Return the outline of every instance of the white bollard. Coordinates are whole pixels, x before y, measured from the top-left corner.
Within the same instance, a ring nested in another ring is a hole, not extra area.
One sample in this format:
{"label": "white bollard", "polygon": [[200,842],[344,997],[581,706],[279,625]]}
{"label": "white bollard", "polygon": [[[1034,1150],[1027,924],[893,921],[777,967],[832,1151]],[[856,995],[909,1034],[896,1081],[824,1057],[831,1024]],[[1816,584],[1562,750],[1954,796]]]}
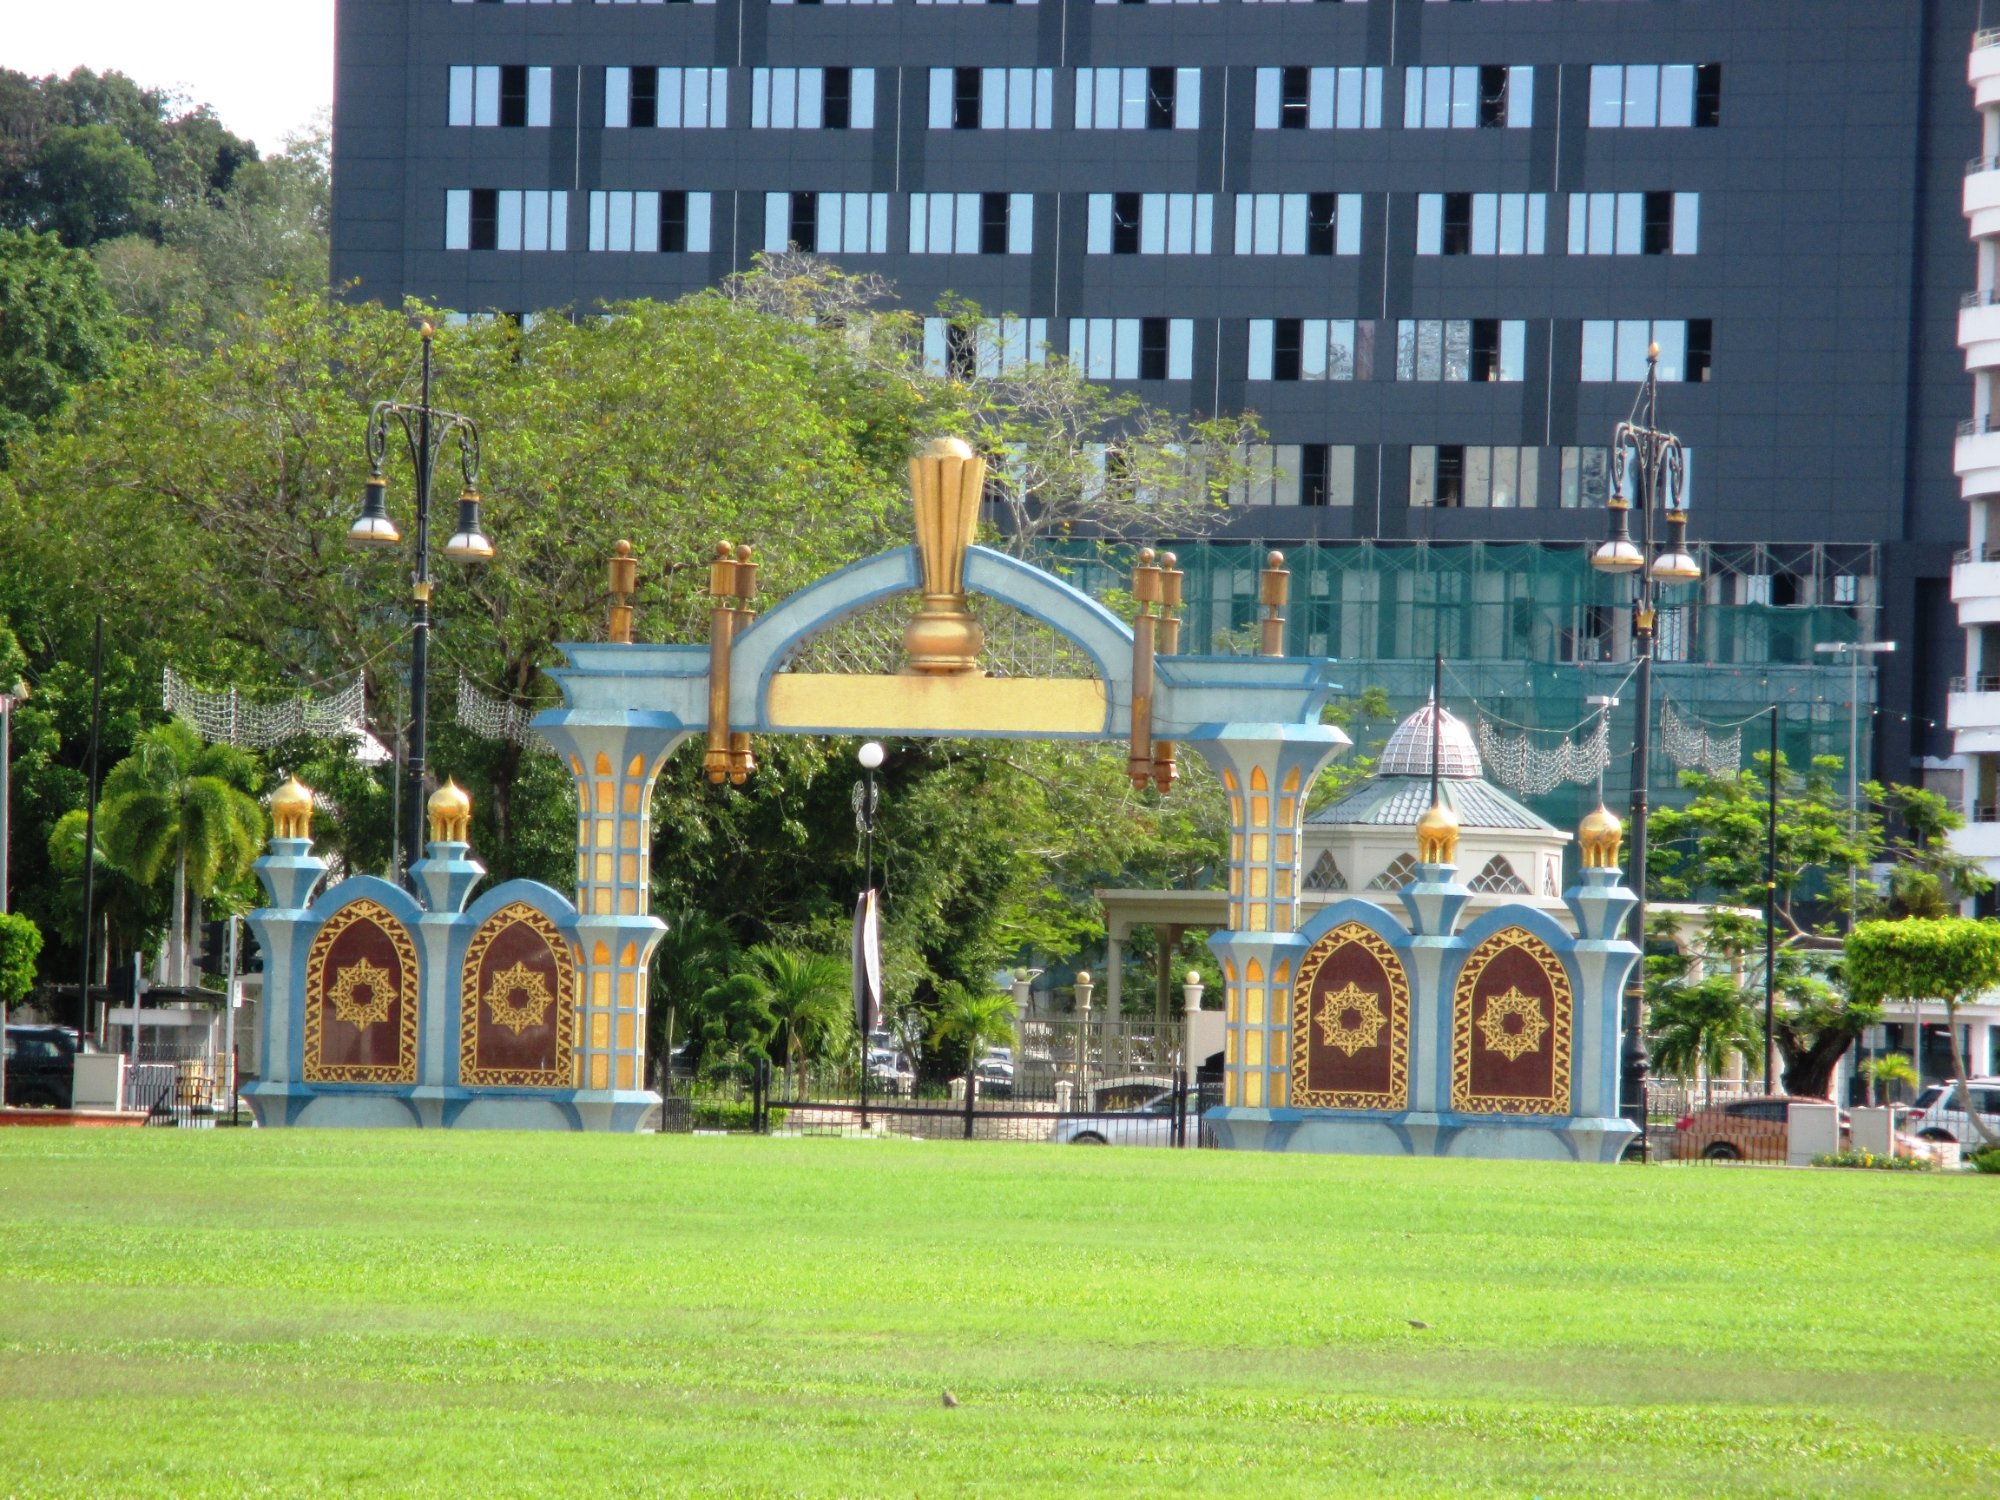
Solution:
{"label": "white bollard", "polygon": [[1857,1107],[1851,1111],[1851,1143],[1854,1150],[1886,1157],[1891,1154],[1893,1111],[1885,1107]]}

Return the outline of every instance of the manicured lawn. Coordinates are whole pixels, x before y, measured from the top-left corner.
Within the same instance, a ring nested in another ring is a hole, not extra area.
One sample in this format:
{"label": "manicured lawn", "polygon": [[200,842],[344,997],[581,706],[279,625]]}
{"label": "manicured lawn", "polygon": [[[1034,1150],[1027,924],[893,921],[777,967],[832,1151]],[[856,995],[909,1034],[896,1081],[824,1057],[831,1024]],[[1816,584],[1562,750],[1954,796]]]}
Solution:
{"label": "manicured lawn", "polygon": [[403,1494],[1099,1495],[2000,1495],[2000,1370],[1989,1332],[2000,1253],[2000,1180],[1723,1168],[1597,1168],[855,1141],[0,1130],[0,1496]]}

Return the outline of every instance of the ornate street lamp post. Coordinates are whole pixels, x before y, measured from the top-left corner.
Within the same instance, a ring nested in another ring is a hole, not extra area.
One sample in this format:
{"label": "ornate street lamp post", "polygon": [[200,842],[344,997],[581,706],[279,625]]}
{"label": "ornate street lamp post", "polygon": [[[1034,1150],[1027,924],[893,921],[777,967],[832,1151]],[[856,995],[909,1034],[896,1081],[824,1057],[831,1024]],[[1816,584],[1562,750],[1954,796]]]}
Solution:
{"label": "ornate street lamp post", "polygon": [[[1642,955],[1631,971],[1624,998],[1621,1085],[1624,1116],[1636,1126],[1642,1158],[1648,1154],[1646,1080],[1648,1068],[1644,1036],[1644,952],[1646,937],[1650,727],[1658,597],[1662,586],[1699,581],[1702,569],[1686,548],[1685,452],[1679,437],[1658,427],[1657,411],[1659,346],[1655,342],[1648,350],[1647,373],[1628,418],[1614,429],[1611,460],[1610,537],[1592,553],[1592,566],[1603,573],[1634,576],[1632,649],[1637,665],[1637,699],[1630,828],[1631,887],[1637,898],[1632,916],[1634,940]],[[1641,521],[1640,542],[1634,543],[1629,526],[1635,499]],[[1665,515],[1665,536],[1655,537],[1655,509]]]}
{"label": "ornate street lamp post", "polygon": [[432,476],[447,441],[456,439],[463,484],[459,498],[457,527],[445,544],[445,554],[467,564],[491,559],[494,550],[481,528],[481,503],[477,488],[480,455],[478,429],[470,417],[431,405],[434,328],[427,322],[421,326],[421,399],[415,404],[386,400],[373,406],[365,440],[370,467],[360,514],[347,533],[350,542],[365,548],[398,546],[403,536],[387,513],[384,465],[389,447],[392,421],[401,428],[414,471],[416,527],[412,603],[409,734],[405,765],[399,873],[407,884],[409,865],[423,846],[427,736],[427,685],[431,590],[429,511]]}

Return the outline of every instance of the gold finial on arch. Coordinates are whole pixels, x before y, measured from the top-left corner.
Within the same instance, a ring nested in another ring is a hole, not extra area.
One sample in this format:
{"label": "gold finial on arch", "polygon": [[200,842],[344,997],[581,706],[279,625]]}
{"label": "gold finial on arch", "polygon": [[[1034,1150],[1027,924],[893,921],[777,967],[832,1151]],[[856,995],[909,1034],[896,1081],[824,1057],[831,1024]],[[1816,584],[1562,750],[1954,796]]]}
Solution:
{"label": "gold finial on arch", "polygon": [[976,673],[985,634],[966,608],[964,577],[965,558],[976,528],[987,468],[986,460],[961,438],[940,438],[931,442],[909,462],[910,485],[922,574],[922,604],[905,629],[905,650],[909,668],[916,673],[938,675]]}

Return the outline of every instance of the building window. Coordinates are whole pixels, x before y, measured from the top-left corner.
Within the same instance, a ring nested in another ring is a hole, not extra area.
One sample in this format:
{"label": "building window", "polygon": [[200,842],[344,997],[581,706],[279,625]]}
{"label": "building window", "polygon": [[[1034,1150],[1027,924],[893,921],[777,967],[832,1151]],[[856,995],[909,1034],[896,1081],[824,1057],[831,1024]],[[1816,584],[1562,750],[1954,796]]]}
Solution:
{"label": "building window", "polygon": [[1375,891],[1397,891],[1414,882],[1418,877],[1418,865],[1414,855],[1408,852],[1398,854],[1390,864],[1369,883],[1368,889]]}
{"label": "building window", "polygon": [[727,123],[728,71],[723,68],[643,68],[611,67],[606,69],[605,128],[724,128]]}
{"label": "building window", "polygon": [[1047,342],[1047,319],[1006,316],[969,323],[940,317],[928,317],[923,320],[925,367],[930,374],[965,380],[994,377],[1044,362]]}
{"label": "building window", "polygon": [[929,129],[986,130],[1050,129],[1052,125],[1053,69],[1044,68],[959,67],[930,69]]}
{"label": "building window", "polygon": [[1609,448],[1602,446],[1564,446],[1561,451],[1560,507],[1565,508],[1597,508],[1607,503],[1609,494]]}
{"label": "building window", "polygon": [[1529,128],[1532,124],[1533,68],[1529,66],[1436,66],[1405,69],[1405,129]]}
{"label": "building window", "polygon": [[1712,320],[1627,320],[1586,320],[1582,325],[1580,380],[1589,383],[1631,383],[1646,379],[1649,344],[1659,343],[1659,378],[1666,381],[1700,383],[1709,380],[1712,363]]}
{"label": "building window", "polygon": [[1323,193],[1237,194],[1234,200],[1236,254],[1351,255],[1360,253],[1362,195]]}
{"label": "building window", "polygon": [[1421,255],[1540,255],[1545,247],[1546,194],[1441,193],[1417,195],[1417,253]]}
{"label": "building window", "polygon": [[[916,5],[975,5],[979,4],[1000,5],[1035,5],[1039,0],[913,0]],[[1207,0],[1208,4],[1214,0]]]}
{"label": "building window", "polygon": [[1114,380],[1187,380],[1192,378],[1193,322],[1189,319],[1149,318],[1073,318],[1069,320],[1069,358],[1088,378]]}
{"label": "building window", "polygon": [[664,191],[599,191],[590,193],[588,249],[594,252],[707,252],[711,247],[711,195],[706,192]]}
{"label": "building window", "polygon": [[1256,73],[1255,128],[1260,129],[1372,129],[1381,127],[1382,79],[1381,67],[1260,67]]}
{"label": "building window", "polygon": [[[594,4],[632,5],[688,4],[709,5],[715,4],[716,0],[594,0]],[[527,3],[532,4],[569,4],[572,0],[504,0],[509,4]],[[493,0],[475,0],[475,3],[493,3]],[[466,0],[457,0],[457,3],[466,3]]]}
{"label": "building window", "polygon": [[1347,880],[1331,850],[1323,850],[1304,880],[1304,890],[1311,891],[1343,892],[1349,889]]}
{"label": "building window", "polygon": [[551,99],[551,71],[548,67],[506,66],[452,66],[449,71],[448,123],[452,126],[541,128],[550,125]]}
{"label": "building window", "polygon": [[1088,206],[1087,254],[1202,255],[1212,253],[1213,194],[1128,193],[1090,194]]}
{"label": "building window", "polygon": [[[772,5],[788,5],[792,4],[813,5],[824,3],[852,5],[890,5],[893,0],[769,0]],[[667,0],[667,3],[677,3],[677,0]],[[713,0],[703,0],[703,3],[713,3]],[[618,0],[618,3],[625,3],[625,0]]]}
{"label": "building window", "polygon": [[1412,447],[1410,463],[1410,504],[1415,507],[1521,509],[1538,508],[1541,449],[1527,446],[1437,445]]}
{"label": "building window", "polygon": [[1530,895],[1530,889],[1520,878],[1509,861],[1497,854],[1490,858],[1469,883],[1470,891],[1481,894]]}
{"label": "building window", "polygon": [[446,250],[566,251],[567,192],[561,191],[476,189],[446,191]]}
{"label": "building window", "polygon": [[1075,72],[1074,129],[1112,129],[1193,130],[1199,128],[1200,72],[1199,68],[1149,67],[1115,68],[1078,68]]}
{"label": "building window", "polygon": [[909,195],[909,252],[915,254],[1030,254],[1033,247],[1033,194],[988,193],[920,193]]}
{"label": "building window", "polygon": [[888,194],[884,193],[854,193],[798,191],[766,193],[765,251],[780,251],[794,247],[822,253],[887,253]]}
{"label": "building window", "polygon": [[1319,380],[1372,380],[1376,323],[1370,320],[1275,319],[1250,321],[1247,379],[1284,381]]}
{"label": "building window", "polygon": [[1721,69],[1719,64],[1624,64],[1593,65],[1590,74],[1589,126],[1606,128],[1713,127],[1719,126]]}
{"label": "building window", "polygon": [[1699,194],[1663,192],[1571,194],[1569,199],[1568,250],[1571,255],[1696,254],[1699,224]]}
{"label": "building window", "polygon": [[1252,444],[1238,451],[1237,458],[1245,473],[1231,488],[1229,502],[1237,506],[1353,506],[1355,448],[1348,445],[1308,444]]}
{"label": "building window", "polygon": [[833,67],[829,68],[753,68],[751,90],[751,127],[757,129],[871,129],[874,122],[875,78],[872,68]]}
{"label": "building window", "polygon": [[1397,379],[1402,381],[1509,382],[1522,380],[1525,357],[1525,323],[1518,320],[1473,319],[1435,320],[1401,320],[1398,325]]}

